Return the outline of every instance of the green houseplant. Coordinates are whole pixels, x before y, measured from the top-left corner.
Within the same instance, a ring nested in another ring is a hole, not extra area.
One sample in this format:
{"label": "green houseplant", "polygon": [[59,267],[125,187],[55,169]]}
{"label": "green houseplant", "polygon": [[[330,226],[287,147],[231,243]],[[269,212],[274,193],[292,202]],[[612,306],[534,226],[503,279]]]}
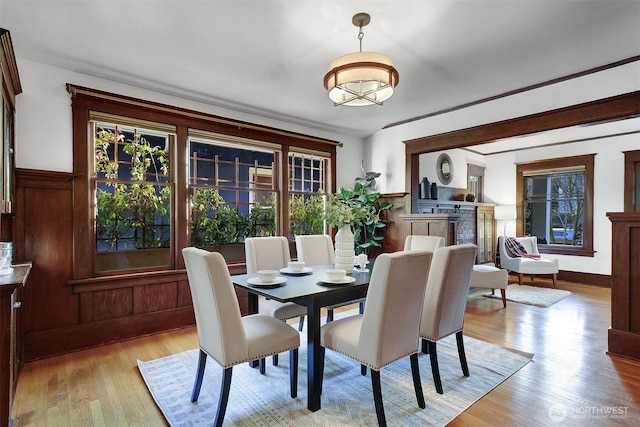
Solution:
{"label": "green houseplant", "polygon": [[352,230],[357,253],[367,253],[372,247],[381,247],[381,243],[384,239],[383,230],[390,221],[383,218],[383,212],[391,208],[392,204],[380,200],[381,194],[375,190],[375,180],[382,174],[375,172],[365,172],[362,166],[363,176],[356,178],[353,188],[347,188],[341,187],[338,193],[334,195],[329,195],[329,203],[325,212],[325,219],[330,225],[340,227],[349,224]]}

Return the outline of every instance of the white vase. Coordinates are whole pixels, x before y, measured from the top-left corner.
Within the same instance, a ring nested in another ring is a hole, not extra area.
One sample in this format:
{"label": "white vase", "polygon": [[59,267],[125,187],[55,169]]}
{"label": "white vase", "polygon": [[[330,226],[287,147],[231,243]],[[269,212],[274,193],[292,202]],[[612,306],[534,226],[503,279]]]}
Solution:
{"label": "white vase", "polygon": [[338,230],[335,236],[335,268],[344,270],[348,273],[352,272],[354,265],[354,259],[355,255],[354,246],[354,236],[349,225],[345,225]]}

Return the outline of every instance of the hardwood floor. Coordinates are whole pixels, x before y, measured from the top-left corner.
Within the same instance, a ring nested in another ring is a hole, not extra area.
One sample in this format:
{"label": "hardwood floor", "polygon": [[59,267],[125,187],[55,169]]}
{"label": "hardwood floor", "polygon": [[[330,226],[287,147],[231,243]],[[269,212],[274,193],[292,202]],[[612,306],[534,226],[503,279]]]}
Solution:
{"label": "hardwood floor", "polygon": [[[451,425],[462,426],[626,425],[640,425],[640,363],[607,355],[607,330],[610,324],[610,289],[562,283],[558,287],[571,291],[572,295],[547,309],[512,303],[502,310],[502,301],[479,297],[470,300],[467,308],[465,335],[534,354],[534,360],[460,415]],[[26,364],[21,373],[13,412],[14,426],[162,426],[167,425],[148,392],[138,372],[136,359],[149,360],[198,347],[195,328],[188,328]],[[548,282],[541,280],[538,284],[550,286]]]}

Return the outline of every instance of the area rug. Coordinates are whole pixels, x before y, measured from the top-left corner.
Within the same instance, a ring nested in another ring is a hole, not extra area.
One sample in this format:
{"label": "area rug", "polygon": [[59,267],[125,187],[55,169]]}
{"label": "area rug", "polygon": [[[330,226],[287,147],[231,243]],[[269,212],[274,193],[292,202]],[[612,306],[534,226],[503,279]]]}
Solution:
{"label": "area rug", "polygon": [[[507,286],[506,295],[506,299],[512,302],[536,306],[545,308],[549,307],[570,295],[571,292],[564,290],[524,285],[516,284],[512,284]],[[497,299],[501,299],[501,293],[496,291],[493,296],[490,292],[483,295],[485,297]]]}
{"label": "area rug", "polygon": [[[350,359],[331,351],[326,352],[322,405],[322,409],[311,413],[306,407],[306,342],[300,347],[298,398],[290,399],[288,354],[281,354],[279,366],[274,366],[269,362],[264,376],[245,363],[234,367],[229,401],[224,422],[226,426],[366,426],[377,425],[369,375],[360,376],[360,365]],[[417,407],[408,357],[382,369],[381,375],[384,404],[388,424],[398,426],[416,425],[433,426],[444,426],[475,402],[531,361],[533,355],[520,352],[466,337],[465,346],[471,377],[464,377],[461,371],[454,336],[438,342],[438,355],[444,395],[437,394],[434,388],[428,355],[420,354],[419,360],[421,376],[427,407],[423,411]],[[190,402],[198,355],[198,349],[146,362],[138,361],[138,367],[154,399],[170,425],[174,427],[212,425],[217,407],[222,368],[212,359],[208,360],[201,392],[197,403]]]}

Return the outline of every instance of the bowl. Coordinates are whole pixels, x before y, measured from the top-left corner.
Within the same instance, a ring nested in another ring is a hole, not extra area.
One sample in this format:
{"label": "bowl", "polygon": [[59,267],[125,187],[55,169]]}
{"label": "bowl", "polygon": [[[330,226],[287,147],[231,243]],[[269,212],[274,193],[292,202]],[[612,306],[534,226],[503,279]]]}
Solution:
{"label": "bowl", "polygon": [[330,270],[326,270],[326,275],[329,280],[334,281],[340,281],[344,280],[346,273],[347,272],[343,269],[328,269]]}
{"label": "bowl", "polygon": [[305,263],[301,261],[292,261],[288,263],[288,267],[291,272],[300,272],[304,269],[305,265]]}
{"label": "bowl", "polygon": [[275,279],[277,275],[277,270],[260,270],[256,272],[260,281],[266,283],[273,282]]}

